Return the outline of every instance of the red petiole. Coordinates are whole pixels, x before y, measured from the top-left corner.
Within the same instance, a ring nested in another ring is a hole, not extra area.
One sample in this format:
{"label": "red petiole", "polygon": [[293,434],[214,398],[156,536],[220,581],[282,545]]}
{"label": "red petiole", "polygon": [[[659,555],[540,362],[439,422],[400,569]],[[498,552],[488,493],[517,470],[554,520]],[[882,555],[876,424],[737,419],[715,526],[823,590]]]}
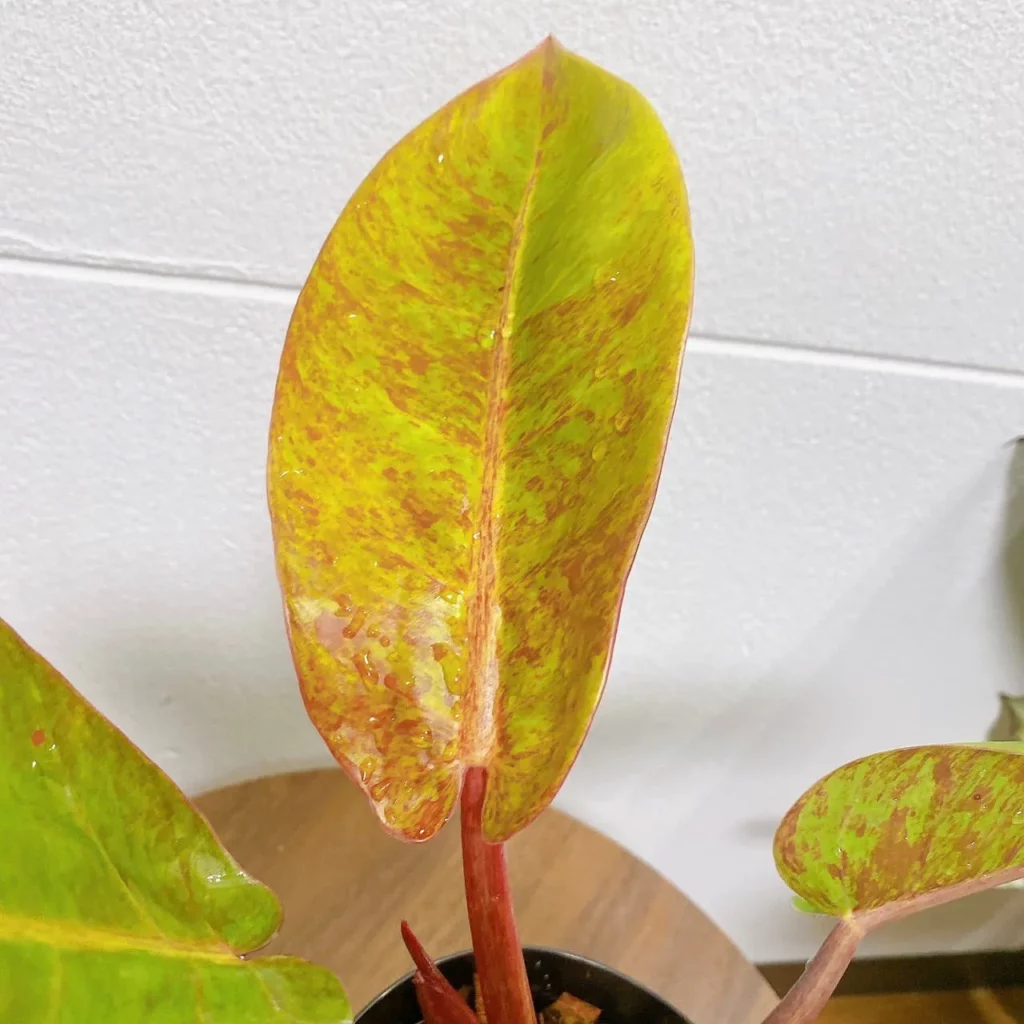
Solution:
{"label": "red petiole", "polygon": [[482,821],[486,776],[484,768],[474,767],[468,770],[464,781],[461,810],[463,865],[468,912],[479,988],[489,1024],[532,1024],[537,1020],[512,905],[504,845],[487,843],[483,838]]}
{"label": "red petiole", "polygon": [[[465,887],[478,987],[477,998],[485,1010],[488,1024],[535,1024],[536,1016],[512,905],[504,846],[484,841],[482,823],[486,776],[484,768],[472,767],[466,774],[462,795],[461,830]],[[447,981],[413,934],[407,923],[402,923],[402,936],[418,970],[414,982],[426,1024],[480,1024],[472,1010]]]}
{"label": "red petiole", "polygon": [[809,1024],[818,1018],[852,960],[863,934],[853,920],[845,919],[837,923],[802,975],[774,1010],[764,1019],[763,1024]]}

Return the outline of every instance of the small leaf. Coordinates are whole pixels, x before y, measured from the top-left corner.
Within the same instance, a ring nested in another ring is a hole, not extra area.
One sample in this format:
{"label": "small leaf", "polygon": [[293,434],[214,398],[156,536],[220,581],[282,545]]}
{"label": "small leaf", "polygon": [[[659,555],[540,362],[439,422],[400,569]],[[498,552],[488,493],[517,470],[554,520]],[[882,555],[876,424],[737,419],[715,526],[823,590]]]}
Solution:
{"label": "small leaf", "polygon": [[817,912],[877,923],[1024,875],[1024,744],[931,746],[899,750],[873,755],[839,768],[813,786],[788,813],[776,834],[775,853],[778,870],[788,885]]}
{"label": "small leaf", "polygon": [[998,738],[1018,742],[1024,740],[1024,697],[1014,695],[1000,694],[1001,712],[1000,725],[1006,734]]}
{"label": "small leaf", "polygon": [[653,500],[674,401],[692,290],[693,261],[686,200],[677,158],[657,116],[636,90],[549,40],[518,63],[464,93],[399,142],[360,185],[325,244],[296,305],[282,360],[271,429],[269,495],[292,650],[309,714],[343,766],[366,790],[387,828],[411,840],[429,838],[453,812],[466,766],[485,766],[489,782],[482,823],[488,840],[503,840],[527,823],[551,800],[576,756],[603,688],[623,587]]}
{"label": "small leaf", "polygon": [[27,1024],[101,1021],[105,1024],[339,1024],[352,1016],[340,984],[328,971],[288,957],[243,961],[237,957],[264,944],[276,930],[281,913],[273,893],[247,876],[219,844],[208,825],[173,783],[5,624],[0,621],[0,1020]]}

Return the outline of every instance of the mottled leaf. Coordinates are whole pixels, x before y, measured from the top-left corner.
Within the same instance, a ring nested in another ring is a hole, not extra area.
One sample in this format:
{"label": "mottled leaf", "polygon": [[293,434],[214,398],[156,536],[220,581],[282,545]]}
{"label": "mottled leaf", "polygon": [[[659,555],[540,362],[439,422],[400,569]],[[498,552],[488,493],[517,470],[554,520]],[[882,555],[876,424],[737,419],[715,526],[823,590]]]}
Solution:
{"label": "mottled leaf", "polygon": [[274,894],[244,874],[219,844],[208,825],[173,783],[7,626],[0,621],[0,1021],[21,1024],[291,1024],[339,1024],[351,1016],[338,980],[325,970],[292,958],[238,959],[266,942],[276,929],[281,914]]}
{"label": "mottled leaf", "polygon": [[504,840],[551,800],[579,749],[602,689],[626,576],[652,502],[673,405],[691,297],[692,254],[685,194],[677,160],[659,119],[636,90],[549,40],[518,63],[461,95],[402,140],[360,185],[328,239],[298,300],[283,355],[271,431],[269,487],[278,562],[294,656],[309,714],[344,767],[365,788],[387,828],[410,839],[428,838],[448,819],[467,765],[485,766],[490,778],[483,824],[488,839]]}
{"label": "mottled leaf", "polygon": [[801,908],[874,924],[1024,875],[1024,744],[991,744],[919,747],[877,754],[841,767],[814,785],[787,814],[776,835],[775,854],[780,875],[801,899]]}

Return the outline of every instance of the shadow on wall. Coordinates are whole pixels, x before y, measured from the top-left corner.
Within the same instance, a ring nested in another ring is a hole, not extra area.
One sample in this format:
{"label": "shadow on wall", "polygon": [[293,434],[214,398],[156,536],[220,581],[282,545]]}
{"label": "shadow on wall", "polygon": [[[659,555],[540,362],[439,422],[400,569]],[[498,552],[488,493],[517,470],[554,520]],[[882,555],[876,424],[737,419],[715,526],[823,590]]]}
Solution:
{"label": "shadow on wall", "polygon": [[[813,624],[776,667],[743,686],[729,680],[688,679],[660,704],[634,698],[643,688],[639,679],[616,679],[599,711],[577,770],[592,790],[616,789],[624,773],[641,799],[663,788],[676,807],[694,811],[720,803],[723,790],[741,797],[752,782],[773,790],[792,781],[793,800],[815,777],[863,753],[864,735],[890,746],[982,738],[997,710],[995,692],[979,701],[976,683],[989,687],[977,664],[992,661],[990,621],[1004,602],[992,589],[992,559],[998,557],[1017,588],[1011,596],[1017,669],[1024,669],[1024,443],[1012,458],[1010,495],[1004,499],[1006,462],[999,458],[969,483],[950,507],[920,527]],[[762,802],[753,814],[738,819],[750,838],[767,836],[771,814]],[[979,547],[976,539],[994,535],[1002,523],[1007,540],[1000,551]],[[921,690],[922,671],[943,694],[940,700]],[[679,770],[692,777],[693,787],[680,786]],[[990,698],[992,711],[987,721],[979,711]],[[758,766],[758,778],[751,780],[751,766]],[[648,779],[645,787],[635,786],[638,777]]]}
{"label": "shadow on wall", "polygon": [[[1021,932],[1021,922],[1024,911],[1024,893],[989,890],[888,924],[866,938],[858,953],[858,957],[889,957],[912,953],[939,954],[979,948],[977,943],[968,941],[973,934],[998,935],[988,948],[1015,948],[1024,938]],[[799,912],[780,902],[763,900],[746,921],[751,929],[756,928],[765,934],[778,935],[780,931],[795,932],[809,951],[817,947],[833,927],[833,919]]]}
{"label": "shadow on wall", "polygon": [[[828,928],[827,922],[790,911],[788,892],[775,877],[770,851],[775,826],[787,808],[816,777],[873,749],[984,738],[999,707],[995,687],[1012,685],[1024,666],[1024,444],[1003,452],[964,486],[954,500],[930,516],[850,586],[844,600],[828,608],[779,663],[748,686],[725,685],[713,700],[708,682],[686,680],[671,707],[614,699],[600,710],[563,805],[606,831],[630,836],[628,845],[693,895],[730,933],[772,936],[768,948],[747,951],[764,960],[815,946]],[[938,909],[882,930],[866,946],[869,954],[1018,944],[1022,938],[1024,893],[999,891]],[[701,717],[681,732],[678,727],[691,713]]]}
{"label": "shadow on wall", "polygon": [[118,725],[190,794],[275,772],[328,766],[334,763],[305,714],[289,653],[279,604],[269,595],[254,593],[243,614],[232,615],[229,609],[190,618],[170,616],[165,608],[151,609],[138,605],[118,619],[124,627],[103,637],[94,661],[106,667],[116,691],[108,699],[119,709]]}
{"label": "shadow on wall", "polygon": [[[981,944],[989,948],[1013,948],[1024,944],[1024,892],[1019,888],[986,891],[891,924],[865,941],[862,955],[891,955],[905,949],[952,951]],[[884,643],[873,660],[881,670],[905,663],[909,671],[920,654],[922,637],[931,637],[937,648],[928,654],[930,665],[944,659],[944,649],[954,651],[963,626],[959,612],[971,607],[979,588],[969,582],[955,601],[947,602],[943,593],[962,584],[955,577],[951,560],[934,559],[934,567],[928,570],[914,558],[901,566],[900,575],[911,581],[919,571],[926,571],[936,593],[933,604],[906,613],[899,583],[887,589],[884,604],[868,613],[850,637],[879,639],[887,634],[870,627],[891,615],[896,626],[891,635],[909,627],[913,643],[897,640],[895,650],[907,657],[892,657]],[[992,612],[1002,612],[1000,636],[1011,649],[1009,663],[1024,685],[1024,439],[1016,440],[1007,470],[1001,520],[1003,537],[996,553],[999,591]],[[950,519],[918,549],[928,558],[947,541],[952,550],[960,527],[969,535],[973,501],[981,505],[988,487],[973,488],[968,501],[960,505],[961,514]],[[1005,698],[993,714],[999,716],[988,737],[1005,740],[1024,727],[1024,695],[1015,702]],[[982,739],[981,733],[964,735],[934,736],[924,734],[919,724],[911,721],[907,736],[894,736],[890,746]],[[829,926],[819,919],[792,914],[783,926],[819,940]],[[766,818],[750,818],[740,829],[757,842],[769,842],[773,823]],[[843,675],[843,664],[857,653],[853,644],[847,644],[822,672]],[[970,651],[960,657],[959,675],[966,681],[972,680]],[[921,629],[924,618],[940,611],[928,630]],[[851,732],[856,735],[860,730],[856,716],[850,719]],[[937,730],[948,724],[937,718],[933,724]],[[855,695],[851,690],[849,709],[856,707]],[[776,913],[771,926],[778,929],[781,924]],[[960,692],[968,695],[972,688],[962,685]],[[1023,684],[1016,694],[1024,694]]]}
{"label": "shadow on wall", "polygon": [[[1008,630],[1016,641],[1018,659],[1024,666],[1024,437],[1016,441],[1009,472],[1005,521],[1002,580],[1009,617]],[[1014,693],[1002,695],[1002,704],[998,718],[988,737],[995,740],[1024,740],[1024,672],[1022,672],[1022,685]]]}
{"label": "shadow on wall", "polygon": [[1010,467],[1005,536],[1004,569],[1004,582],[1007,594],[1015,616],[1016,631],[1022,663],[1024,665],[1024,437],[1017,439]]}

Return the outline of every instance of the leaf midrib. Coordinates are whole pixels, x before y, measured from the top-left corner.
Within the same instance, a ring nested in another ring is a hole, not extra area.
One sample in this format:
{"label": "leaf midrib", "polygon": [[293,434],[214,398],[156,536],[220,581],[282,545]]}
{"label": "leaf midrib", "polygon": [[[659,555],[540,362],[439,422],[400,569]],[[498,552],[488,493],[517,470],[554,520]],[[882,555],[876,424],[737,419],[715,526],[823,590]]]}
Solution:
{"label": "leaf midrib", "polygon": [[75,951],[98,952],[148,952],[164,957],[239,964],[244,962],[227,946],[219,943],[212,947],[164,938],[137,935],[57,918],[41,919],[0,912],[0,944],[24,943]]}
{"label": "leaf midrib", "polygon": [[[464,765],[486,765],[495,744],[495,706],[499,684],[497,652],[498,631],[501,623],[501,609],[496,599],[498,576],[497,558],[498,528],[494,513],[498,488],[507,401],[505,393],[509,381],[512,329],[516,307],[516,287],[526,239],[526,227],[543,155],[542,141],[547,131],[546,118],[541,110],[532,164],[514,221],[506,264],[504,289],[495,332],[495,342],[488,379],[488,399],[483,454],[483,474],[479,511],[480,535],[471,553],[470,577],[475,587],[468,611],[468,675],[467,707],[461,739]],[[550,38],[540,45],[542,61],[540,95],[542,105],[548,90],[551,65],[557,56],[556,45]]]}
{"label": "leaf midrib", "polygon": [[[211,948],[168,939],[134,935],[111,929],[100,928],[60,919],[37,919],[0,911],[0,950],[6,944],[34,944],[53,950],[98,953],[148,953],[166,959],[184,960],[193,964],[199,962],[235,967],[251,973],[275,1013],[281,1013],[282,1007],[253,961],[246,960],[223,943]],[[197,1009],[202,1016],[202,988],[197,976]],[[59,957],[54,971],[62,972]],[[54,999],[59,994],[59,984]]]}

